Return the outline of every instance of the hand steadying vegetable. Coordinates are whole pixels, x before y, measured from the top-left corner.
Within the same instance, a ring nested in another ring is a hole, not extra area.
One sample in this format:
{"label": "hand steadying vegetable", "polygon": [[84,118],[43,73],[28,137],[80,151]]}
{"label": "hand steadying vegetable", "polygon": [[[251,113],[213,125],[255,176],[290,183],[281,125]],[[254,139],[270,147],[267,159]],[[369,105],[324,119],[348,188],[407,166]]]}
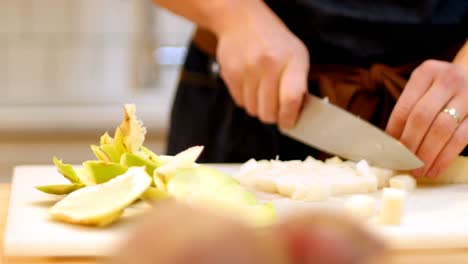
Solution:
{"label": "hand steadying vegetable", "polygon": [[421,158],[424,163],[424,167],[414,171],[415,176],[435,177],[442,173],[464,149],[468,143],[468,122],[465,118],[468,114],[468,58],[467,54],[468,46],[468,41],[453,63],[433,60],[428,60],[414,70],[403,92],[394,109],[387,127],[387,132],[398,139]]}

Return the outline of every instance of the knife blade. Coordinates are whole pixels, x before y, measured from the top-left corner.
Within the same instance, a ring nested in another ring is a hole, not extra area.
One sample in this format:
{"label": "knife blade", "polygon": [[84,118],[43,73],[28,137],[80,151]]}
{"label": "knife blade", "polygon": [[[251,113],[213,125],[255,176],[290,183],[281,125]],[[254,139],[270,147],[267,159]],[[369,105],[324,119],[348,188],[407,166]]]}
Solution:
{"label": "knife blade", "polygon": [[355,161],[366,160],[370,165],[396,170],[409,170],[418,168],[423,166],[423,162],[414,154],[401,143],[377,127],[362,119],[314,95],[307,95],[301,113],[295,126],[290,129],[279,129],[282,133],[292,138],[315,148],[319,150],[348,160]]}

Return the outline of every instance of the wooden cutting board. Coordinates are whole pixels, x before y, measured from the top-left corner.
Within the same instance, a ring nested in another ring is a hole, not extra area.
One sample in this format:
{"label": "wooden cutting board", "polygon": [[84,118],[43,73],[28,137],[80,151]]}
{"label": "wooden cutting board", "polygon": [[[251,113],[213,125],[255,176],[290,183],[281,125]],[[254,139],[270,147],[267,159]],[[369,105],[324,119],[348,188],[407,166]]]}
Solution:
{"label": "wooden cutting board", "polygon": [[[22,166],[15,169],[12,181],[11,194],[5,233],[4,252],[6,256],[34,257],[39,256],[107,256],[111,254],[116,244],[124,238],[134,224],[135,214],[139,211],[138,207],[127,210],[122,219],[113,225],[104,229],[100,229],[69,225],[52,221],[48,218],[48,210],[59,198],[39,192],[33,188],[38,185],[55,184],[65,182],[64,178],[56,172],[55,168],[51,166]],[[447,186],[420,188],[409,195],[405,209],[405,215],[402,225],[393,227],[388,227],[369,225],[369,227],[387,240],[392,248],[408,250],[419,249],[441,249],[448,248],[453,249],[468,248],[468,185],[447,185]],[[280,196],[258,193],[262,199],[273,201],[281,217],[301,209],[321,207],[341,207],[346,197],[335,197],[326,202],[306,202],[294,201]],[[230,174],[235,174],[239,168],[239,164],[210,165]],[[374,194],[379,204],[380,192]]]}

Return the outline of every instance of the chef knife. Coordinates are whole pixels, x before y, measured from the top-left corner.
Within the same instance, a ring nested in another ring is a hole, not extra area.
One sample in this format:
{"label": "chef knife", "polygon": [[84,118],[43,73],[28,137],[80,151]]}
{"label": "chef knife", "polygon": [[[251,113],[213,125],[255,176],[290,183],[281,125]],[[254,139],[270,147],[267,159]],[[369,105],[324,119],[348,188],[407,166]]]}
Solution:
{"label": "chef knife", "polygon": [[305,99],[304,105],[297,123],[292,129],[281,129],[282,133],[290,137],[329,154],[353,161],[366,160],[369,164],[380,167],[397,170],[409,170],[418,168],[423,166],[423,162],[400,142],[368,122],[320,98],[313,95],[308,95]]}

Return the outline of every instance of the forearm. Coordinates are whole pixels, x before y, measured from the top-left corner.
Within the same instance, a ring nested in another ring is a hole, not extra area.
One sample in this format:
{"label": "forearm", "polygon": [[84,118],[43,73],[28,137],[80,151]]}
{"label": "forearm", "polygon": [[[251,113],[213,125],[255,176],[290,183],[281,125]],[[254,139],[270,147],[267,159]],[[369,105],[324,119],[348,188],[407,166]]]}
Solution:
{"label": "forearm", "polygon": [[468,71],[468,39],[463,46],[457,54],[454,60],[454,63],[464,66]]}
{"label": "forearm", "polygon": [[230,26],[233,23],[238,23],[250,13],[258,11],[258,9],[266,8],[266,5],[260,0],[152,0],[157,4],[177,14],[182,16],[198,25],[211,31],[217,34],[225,28]]}

